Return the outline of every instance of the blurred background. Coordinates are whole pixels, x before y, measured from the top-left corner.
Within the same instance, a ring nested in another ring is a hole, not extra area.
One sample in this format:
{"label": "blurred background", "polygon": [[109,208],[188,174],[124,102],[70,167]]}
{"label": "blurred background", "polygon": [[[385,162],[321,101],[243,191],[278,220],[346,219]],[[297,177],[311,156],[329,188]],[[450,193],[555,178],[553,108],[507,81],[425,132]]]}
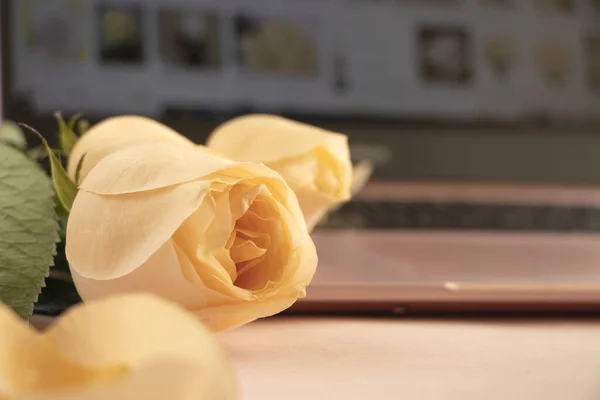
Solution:
{"label": "blurred background", "polygon": [[600,229],[600,0],[189,0],[1,0],[3,118],[27,122],[54,139],[53,112],[60,110],[65,115],[81,112],[93,122],[115,114],[142,114],[162,121],[201,144],[217,124],[237,115],[253,112],[275,113],[348,134],[355,160],[371,159],[375,166],[373,179],[357,198],[324,221],[320,230],[409,231],[455,231],[582,232],[593,234]]}
{"label": "blurred background", "polygon": [[80,111],[91,120],[117,114],[136,113],[162,120],[200,143],[219,122],[238,114],[270,111],[350,134],[354,156],[376,162],[376,180],[436,181],[441,180],[558,183],[593,185],[600,183],[600,137],[596,133],[600,116],[600,37],[598,21],[600,0],[256,0],[251,3],[241,0],[147,0],[2,0],[3,116],[50,129],[52,113],[58,109],[66,115]]}

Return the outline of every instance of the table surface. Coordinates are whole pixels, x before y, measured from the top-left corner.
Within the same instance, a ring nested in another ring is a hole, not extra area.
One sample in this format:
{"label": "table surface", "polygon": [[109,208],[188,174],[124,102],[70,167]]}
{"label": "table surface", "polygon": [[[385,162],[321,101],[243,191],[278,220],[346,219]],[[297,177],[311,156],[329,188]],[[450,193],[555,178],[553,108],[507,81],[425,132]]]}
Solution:
{"label": "table surface", "polygon": [[220,340],[229,351],[238,370],[243,396],[247,400],[368,399],[467,400],[471,399],[504,400],[526,399],[561,400],[600,399],[600,320],[444,320],[300,318],[287,317],[259,321],[236,330],[220,334]]}

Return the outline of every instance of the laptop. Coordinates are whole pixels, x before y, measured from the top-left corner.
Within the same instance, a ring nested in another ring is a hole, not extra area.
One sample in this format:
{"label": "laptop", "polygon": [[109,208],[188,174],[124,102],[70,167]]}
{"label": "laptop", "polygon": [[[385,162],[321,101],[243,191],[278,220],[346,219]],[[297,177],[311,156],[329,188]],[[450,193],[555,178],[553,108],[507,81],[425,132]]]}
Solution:
{"label": "laptop", "polygon": [[600,311],[600,190],[592,188],[577,189],[568,187],[453,184],[446,183],[376,182],[369,185],[359,196],[336,212],[314,232],[313,237],[318,249],[319,267],[306,297],[294,309],[299,312],[356,312],[386,314],[471,313],[504,313],[517,314]]}
{"label": "laptop", "polygon": [[[305,299],[298,302],[292,312],[410,313],[484,311],[600,311],[600,101],[598,97],[600,40],[594,34],[591,3],[575,2],[577,10],[539,9],[536,1],[504,9],[501,2],[371,2],[339,1],[297,2],[257,0],[250,8],[244,0],[207,2],[64,0],[1,1],[2,116],[26,122],[45,133],[54,131],[53,111],[67,115],[80,112],[93,122],[114,114],[143,114],[161,120],[200,144],[222,120],[248,112],[273,112],[348,134],[355,161],[368,159],[376,165],[372,181],[349,202],[328,216],[313,234],[320,258],[318,271]],[[54,316],[78,299],[71,285],[54,271],[36,311]],[[288,47],[241,46],[266,34],[269,20],[294,40]],[[249,54],[251,47],[267,51]],[[111,28],[111,18],[121,21]]]}

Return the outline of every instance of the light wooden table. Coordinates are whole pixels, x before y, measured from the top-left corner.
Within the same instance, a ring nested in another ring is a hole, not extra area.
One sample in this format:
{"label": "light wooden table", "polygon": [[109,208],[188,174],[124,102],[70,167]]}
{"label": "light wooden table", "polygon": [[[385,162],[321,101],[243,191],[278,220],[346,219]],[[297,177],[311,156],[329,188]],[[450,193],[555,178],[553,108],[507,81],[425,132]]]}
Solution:
{"label": "light wooden table", "polygon": [[244,399],[251,400],[389,399],[416,400],[521,400],[600,400],[600,320],[550,321],[497,321],[481,320],[449,321],[394,319],[313,319],[283,318],[264,320],[218,336],[230,352],[238,369]]}

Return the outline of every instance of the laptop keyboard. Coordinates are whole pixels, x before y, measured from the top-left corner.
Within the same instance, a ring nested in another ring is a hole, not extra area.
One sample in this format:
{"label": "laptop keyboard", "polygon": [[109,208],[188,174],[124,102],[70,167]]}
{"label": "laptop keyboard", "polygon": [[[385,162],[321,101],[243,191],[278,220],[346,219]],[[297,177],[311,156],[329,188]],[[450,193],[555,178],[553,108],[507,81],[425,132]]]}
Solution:
{"label": "laptop keyboard", "polygon": [[465,230],[533,231],[570,232],[600,232],[600,208],[580,206],[505,204],[481,204],[461,202],[418,202],[354,200],[347,203],[331,214],[320,224],[318,228],[337,229],[359,228],[364,229]]}

